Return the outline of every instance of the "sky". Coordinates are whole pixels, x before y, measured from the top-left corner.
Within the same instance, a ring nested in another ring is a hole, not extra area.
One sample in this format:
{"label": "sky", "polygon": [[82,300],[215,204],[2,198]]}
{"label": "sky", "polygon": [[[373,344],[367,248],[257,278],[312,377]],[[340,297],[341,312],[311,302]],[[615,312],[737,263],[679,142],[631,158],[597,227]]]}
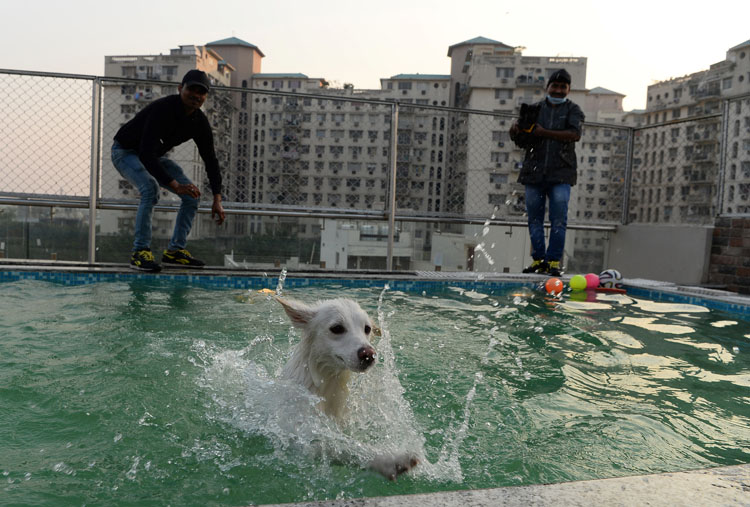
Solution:
{"label": "sky", "polygon": [[203,44],[233,36],[258,46],[265,55],[261,72],[299,72],[339,84],[352,83],[357,88],[380,88],[379,79],[402,73],[450,74],[449,46],[481,35],[511,46],[524,46],[524,56],[571,56],[587,58],[587,88],[603,87],[626,95],[624,109],[645,109],[648,84],[704,70],[725,58],[727,50],[750,39],[750,1],[718,0],[698,3],[669,0],[594,1],[416,0],[347,0],[211,0],[131,0],[124,2],[77,0],[1,0],[0,40],[4,49],[0,68],[93,75],[104,74],[104,56],[166,53],[180,45]]}

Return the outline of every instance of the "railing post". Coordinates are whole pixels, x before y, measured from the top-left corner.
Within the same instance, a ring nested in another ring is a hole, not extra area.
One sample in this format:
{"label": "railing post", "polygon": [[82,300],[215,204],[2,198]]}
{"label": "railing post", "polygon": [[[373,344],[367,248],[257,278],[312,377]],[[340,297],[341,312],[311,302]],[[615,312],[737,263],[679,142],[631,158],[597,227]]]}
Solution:
{"label": "railing post", "polygon": [[633,171],[633,159],[634,145],[635,129],[631,127],[628,130],[628,140],[626,150],[625,171],[623,193],[622,210],[621,223],[626,226],[629,222],[629,209],[630,193],[632,185]]}
{"label": "railing post", "polygon": [[389,186],[387,210],[388,218],[388,236],[387,251],[386,268],[389,272],[393,270],[393,256],[395,232],[396,196],[396,174],[398,141],[397,140],[399,106],[397,102],[392,105],[391,120],[391,140]]}
{"label": "railing post", "polygon": [[728,148],[729,134],[729,99],[723,100],[723,110],[721,130],[721,137],[719,151],[718,172],[716,180],[717,189],[717,197],[716,210],[714,217],[724,214],[724,202],[725,192],[724,192],[726,176],[726,164]]}
{"label": "railing post", "polygon": [[92,106],[91,129],[90,177],[89,208],[88,260],[89,264],[94,264],[96,260],[96,212],[100,172],[101,165],[100,160],[101,119],[100,118],[102,93],[101,86],[101,80],[97,78],[92,81]]}

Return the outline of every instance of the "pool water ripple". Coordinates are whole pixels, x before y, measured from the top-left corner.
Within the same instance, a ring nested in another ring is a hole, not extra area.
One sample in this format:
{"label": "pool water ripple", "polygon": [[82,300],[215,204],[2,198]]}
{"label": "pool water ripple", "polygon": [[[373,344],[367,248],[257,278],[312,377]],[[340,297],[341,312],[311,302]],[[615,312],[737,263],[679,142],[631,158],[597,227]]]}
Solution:
{"label": "pool water ripple", "polygon": [[[309,393],[278,380],[278,374],[299,337],[277,303],[260,294],[155,282],[106,282],[70,287],[47,282],[19,281],[0,284],[0,407],[0,468],[4,501],[22,504],[141,503],[199,505],[286,502],[554,482],[744,463],[750,461],[750,346],[742,319],[693,305],[671,305],[611,294],[592,301],[574,301],[569,293],[556,300],[528,288],[490,292],[455,290],[429,294],[412,294],[382,288],[345,289],[344,295],[358,300],[384,331],[375,342],[380,358],[373,370],[352,380],[350,417],[341,427],[319,414]],[[424,460],[412,473],[391,484],[361,467],[376,451],[414,449]],[[284,296],[309,301],[342,295],[341,287],[284,288]]]}

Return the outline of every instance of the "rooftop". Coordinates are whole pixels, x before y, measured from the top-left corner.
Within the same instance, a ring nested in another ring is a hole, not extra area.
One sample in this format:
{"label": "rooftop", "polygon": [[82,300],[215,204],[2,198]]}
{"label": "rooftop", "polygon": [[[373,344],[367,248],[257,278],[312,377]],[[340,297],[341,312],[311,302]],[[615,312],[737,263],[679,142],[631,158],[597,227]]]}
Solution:
{"label": "rooftop", "polygon": [[588,91],[588,94],[611,95],[621,96],[624,97],[625,95],[602,87],[596,87]]}
{"label": "rooftop", "polygon": [[426,80],[446,80],[450,79],[450,75],[436,74],[418,74],[398,74],[393,76],[387,79],[398,80],[417,80],[421,79]]}
{"label": "rooftop", "polygon": [[263,57],[265,56],[261,50],[256,46],[236,37],[232,37],[224,39],[207,43],[206,46],[241,46],[250,48],[254,49]]}
{"label": "rooftop", "polygon": [[509,49],[510,50],[516,49],[501,42],[490,39],[485,37],[480,36],[472,39],[461,42],[453,45],[449,47],[448,52],[448,56],[451,56],[453,49],[461,46],[468,45],[494,45]]}
{"label": "rooftop", "polygon": [[255,78],[292,78],[309,79],[309,76],[301,73],[257,73],[252,76],[255,80]]}

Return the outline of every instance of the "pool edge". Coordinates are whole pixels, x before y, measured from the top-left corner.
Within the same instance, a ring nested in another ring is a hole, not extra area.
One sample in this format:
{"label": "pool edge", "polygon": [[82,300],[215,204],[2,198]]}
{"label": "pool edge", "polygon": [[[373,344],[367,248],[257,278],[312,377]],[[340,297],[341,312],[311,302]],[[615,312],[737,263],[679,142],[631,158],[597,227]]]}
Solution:
{"label": "pool edge", "polygon": [[462,507],[551,505],[562,506],[585,505],[645,505],[656,506],[693,505],[711,506],[716,505],[750,505],[750,464],[745,464],[680,472],[653,474],[570,482],[544,485],[514,486],[489,489],[471,490],[409,495],[357,498],[352,499],[280,504],[262,504],[266,507],[295,506],[302,507],[357,507],[361,506],[392,507]]}
{"label": "pool edge", "polygon": [[[196,270],[175,268],[165,269],[160,273],[147,273],[130,269],[127,264],[101,263],[94,265],[79,262],[51,261],[46,262],[2,259],[0,263],[0,282],[28,279],[44,280],[71,285],[94,283],[102,281],[167,281],[200,285],[218,288],[247,289],[276,288],[282,267],[272,272],[261,270],[238,270],[230,268],[208,266],[204,269]],[[540,286],[548,277],[544,275],[528,274],[461,272],[392,271],[367,271],[287,270],[285,288],[307,287],[338,281],[350,287],[372,286],[373,282],[383,282],[395,290],[414,292],[449,286],[481,291],[498,289],[510,285]],[[695,304],[714,309],[750,317],[750,296],[722,290],[642,279],[624,279],[629,296],[676,303]],[[572,275],[563,275],[563,280],[568,281]]]}

